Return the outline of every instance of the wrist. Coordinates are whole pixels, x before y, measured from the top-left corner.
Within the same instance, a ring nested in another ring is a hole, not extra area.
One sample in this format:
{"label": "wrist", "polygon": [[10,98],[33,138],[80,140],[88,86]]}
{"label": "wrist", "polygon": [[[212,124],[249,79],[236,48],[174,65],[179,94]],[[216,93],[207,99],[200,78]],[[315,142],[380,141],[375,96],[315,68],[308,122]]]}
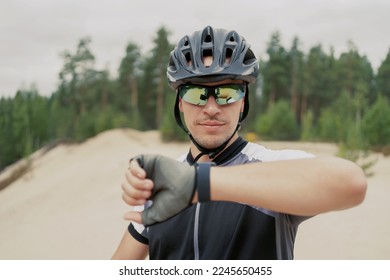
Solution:
{"label": "wrist", "polygon": [[211,166],[213,166],[216,164],[213,162],[209,162],[205,163],[197,163],[196,168],[196,192],[195,194],[193,199],[195,199],[197,195],[197,200],[200,202],[205,202],[210,201],[211,196],[210,193],[210,172]]}

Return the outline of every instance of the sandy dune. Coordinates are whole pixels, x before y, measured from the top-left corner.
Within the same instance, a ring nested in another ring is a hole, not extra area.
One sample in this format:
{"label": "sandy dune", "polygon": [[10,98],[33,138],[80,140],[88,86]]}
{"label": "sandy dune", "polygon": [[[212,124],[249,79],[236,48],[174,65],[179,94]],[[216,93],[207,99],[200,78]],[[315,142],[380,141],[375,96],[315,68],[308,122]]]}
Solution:
{"label": "sandy dune", "polygon": [[[188,151],[188,143],[162,143],[157,132],[139,132],[131,130],[112,130],[103,133],[81,144],[75,145],[61,145],[44,154],[36,152],[31,171],[8,187],[0,191],[0,259],[109,259],[116,247],[128,223],[121,218],[128,208],[122,201],[120,185],[129,158],[139,153],[160,153],[174,158]],[[324,214],[307,221],[301,225],[297,239],[295,253],[297,259],[390,259],[390,172],[390,159],[379,156],[379,160],[373,169],[375,175],[369,178],[369,188],[365,202],[357,207],[346,211]],[[298,148],[320,155],[335,154],[336,146],[326,144],[266,142],[262,144],[271,148]],[[8,175],[11,170],[6,170],[0,176],[0,180]]]}

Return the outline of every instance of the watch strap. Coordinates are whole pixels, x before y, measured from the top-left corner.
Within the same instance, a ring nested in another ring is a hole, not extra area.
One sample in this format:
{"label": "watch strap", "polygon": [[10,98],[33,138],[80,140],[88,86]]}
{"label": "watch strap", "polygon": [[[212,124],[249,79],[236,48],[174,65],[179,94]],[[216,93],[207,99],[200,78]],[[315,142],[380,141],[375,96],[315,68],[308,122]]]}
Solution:
{"label": "watch strap", "polygon": [[196,188],[198,192],[198,201],[201,202],[205,202],[210,201],[210,170],[211,166],[213,166],[216,164],[213,162],[202,163],[204,162],[196,164],[197,168],[196,182],[197,186]]}

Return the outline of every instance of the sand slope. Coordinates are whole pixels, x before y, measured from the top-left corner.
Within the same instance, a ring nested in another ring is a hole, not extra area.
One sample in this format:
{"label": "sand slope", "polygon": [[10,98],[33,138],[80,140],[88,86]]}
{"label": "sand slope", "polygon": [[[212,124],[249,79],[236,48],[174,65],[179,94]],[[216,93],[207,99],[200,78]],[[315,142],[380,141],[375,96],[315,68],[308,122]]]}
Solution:
{"label": "sand slope", "polygon": [[[188,151],[188,143],[162,143],[157,132],[139,132],[128,129],[118,129],[105,132],[83,143],[76,145],[61,145],[44,154],[40,153],[35,155],[31,171],[8,187],[0,191],[0,259],[109,259],[116,247],[128,223],[121,218],[128,208],[122,201],[120,186],[129,158],[140,153],[158,153],[175,158]],[[390,159],[381,157],[374,168],[375,176],[369,179],[369,188],[365,202],[356,208],[347,211],[324,214],[305,222],[300,228],[296,245],[296,259],[390,259],[390,205],[387,201],[390,197]],[[280,143],[274,142],[264,144],[271,148],[298,148],[320,155],[333,154],[336,149],[333,145],[304,143]],[[10,170],[6,170],[1,176],[5,177]]]}

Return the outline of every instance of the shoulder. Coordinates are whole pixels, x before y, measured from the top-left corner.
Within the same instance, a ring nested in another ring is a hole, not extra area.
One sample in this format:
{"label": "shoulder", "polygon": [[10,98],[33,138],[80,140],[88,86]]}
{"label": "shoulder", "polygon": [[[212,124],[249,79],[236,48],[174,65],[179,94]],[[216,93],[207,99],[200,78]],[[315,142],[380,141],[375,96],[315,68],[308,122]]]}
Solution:
{"label": "shoulder", "polygon": [[309,158],[313,158],[314,155],[302,150],[285,149],[277,150],[269,149],[262,145],[250,142],[246,146],[241,152],[247,156],[249,161],[260,161],[265,162],[270,161],[287,160],[292,159]]}
{"label": "shoulder", "polygon": [[182,162],[187,162],[187,155],[189,154],[183,154],[177,158],[176,159],[177,161]]}

